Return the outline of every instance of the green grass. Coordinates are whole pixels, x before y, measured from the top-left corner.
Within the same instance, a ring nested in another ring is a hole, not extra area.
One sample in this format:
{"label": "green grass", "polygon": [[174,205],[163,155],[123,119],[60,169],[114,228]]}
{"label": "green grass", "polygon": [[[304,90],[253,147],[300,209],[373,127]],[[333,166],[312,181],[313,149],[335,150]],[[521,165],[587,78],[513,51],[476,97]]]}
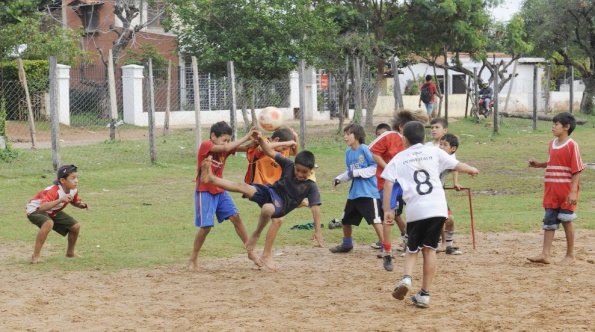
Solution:
{"label": "green grass", "polygon": [[[194,146],[194,131],[179,130],[165,139],[158,136],[158,163],[152,166],[148,161],[148,148],[146,140],[109,142],[93,145],[63,148],[61,152],[62,162],[79,165],[81,197],[92,207],[89,211],[68,207],[66,211],[76,217],[83,225],[77,248],[85,259],[69,260],[64,258],[65,239],[52,232],[41,255],[48,264],[31,267],[27,264],[29,253],[8,259],[6,263],[18,265],[28,269],[54,270],[115,270],[132,267],[178,264],[189,258],[196,229],[194,225],[193,189],[196,166]],[[473,189],[474,220],[478,232],[539,231],[543,212],[541,207],[543,170],[527,168],[528,158],[546,160],[547,144],[552,138],[549,122],[539,122],[537,131],[533,131],[530,120],[506,118],[497,136],[485,124],[463,119],[451,122],[449,131],[460,136],[461,146],[457,154],[458,159],[478,167],[481,173],[476,179],[461,174],[460,183]],[[51,183],[53,176],[50,150],[23,150],[18,159],[10,163],[0,163],[0,208],[2,215],[0,226],[0,243],[2,247],[31,248],[37,229],[25,218],[24,205],[35,193]],[[344,144],[341,136],[335,136],[336,128],[309,127],[306,145],[316,154],[318,166],[317,177],[322,197],[322,220],[326,224],[333,218],[341,216],[348,189],[345,185],[332,192],[330,185],[332,178],[344,169]],[[214,226],[201,252],[201,257],[222,257],[243,253],[243,248],[230,222]],[[587,169],[581,176],[581,190],[576,228],[595,229],[595,170]],[[275,246],[311,246],[311,231],[289,230],[291,226],[312,221],[309,209],[298,209],[287,216]],[[577,127],[572,136],[580,145],[584,162],[595,162],[595,118],[587,117],[589,124]],[[467,194],[447,191],[449,204],[454,211],[458,233],[466,234],[470,232]],[[234,194],[234,199],[250,233],[254,229],[259,210],[256,205]],[[228,158],[225,176],[236,181],[242,181],[246,165],[245,157]],[[353,232],[357,243],[371,243],[376,239],[373,230],[364,224]],[[340,241],[341,230],[323,230],[328,245]]]}

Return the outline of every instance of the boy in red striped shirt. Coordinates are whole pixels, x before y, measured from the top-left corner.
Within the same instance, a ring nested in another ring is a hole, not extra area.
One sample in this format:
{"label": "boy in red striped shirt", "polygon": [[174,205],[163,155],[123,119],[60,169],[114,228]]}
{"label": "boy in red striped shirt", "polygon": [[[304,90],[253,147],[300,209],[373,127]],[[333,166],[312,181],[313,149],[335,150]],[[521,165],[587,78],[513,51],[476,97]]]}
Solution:
{"label": "boy in red striped shirt", "polygon": [[545,210],[545,215],[543,221],[544,237],[542,254],[535,257],[528,258],[529,262],[546,264],[550,264],[551,248],[555,233],[561,222],[565,231],[567,246],[566,255],[561,264],[570,264],[574,262],[574,233],[572,221],[576,218],[575,212],[579,194],[579,181],[581,171],[585,169],[585,165],[582,161],[578,144],[570,136],[576,126],[576,120],[571,113],[565,112],[556,115],[553,119],[552,131],[555,138],[549,143],[548,159],[545,163],[534,160],[529,160],[529,167],[540,168],[546,168],[544,178],[544,191],[543,206]]}

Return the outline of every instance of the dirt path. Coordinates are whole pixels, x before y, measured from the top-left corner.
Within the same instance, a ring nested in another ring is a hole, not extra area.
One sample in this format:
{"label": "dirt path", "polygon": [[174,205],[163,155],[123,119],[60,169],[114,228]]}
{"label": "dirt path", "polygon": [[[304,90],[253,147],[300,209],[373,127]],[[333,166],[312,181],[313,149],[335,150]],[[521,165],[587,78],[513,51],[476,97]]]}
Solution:
{"label": "dirt path", "polygon": [[[401,274],[403,258],[397,258],[394,272],[385,272],[372,249],[361,244],[351,254],[333,255],[327,249],[311,248],[286,248],[275,257],[283,269],[277,273],[255,270],[245,256],[201,261],[201,271],[193,273],[185,270],[183,262],[176,266],[148,269],[127,270],[113,273],[91,272],[36,272],[25,263],[29,248],[11,248],[0,244],[0,330],[55,331],[124,331],[147,330],[185,331],[189,330],[280,331],[397,331],[402,330],[417,331],[593,331],[595,275],[595,232],[579,229],[577,233],[577,262],[571,266],[528,264],[524,257],[539,252],[542,233],[478,234],[478,251],[472,252],[469,239],[461,236],[459,242],[466,254],[460,256],[439,255],[439,265],[430,309],[417,309],[407,301],[394,300],[390,293]],[[555,243],[555,262],[562,258],[565,246],[563,232],[558,232]],[[419,260],[413,282],[415,289],[420,285],[421,268]]]}

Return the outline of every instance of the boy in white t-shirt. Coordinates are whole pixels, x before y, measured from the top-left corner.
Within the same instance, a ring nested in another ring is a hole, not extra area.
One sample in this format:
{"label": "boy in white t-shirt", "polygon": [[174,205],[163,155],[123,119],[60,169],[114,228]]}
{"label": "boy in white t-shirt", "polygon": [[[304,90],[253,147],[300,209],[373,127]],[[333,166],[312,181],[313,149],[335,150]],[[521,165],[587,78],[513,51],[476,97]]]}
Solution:
{"label": "boy in white t-shirt", "polygon": [[390,199],[386,196],[391,194],[394,182],[398,181],[402,188],[406,211],[408,242],[405,259],[403,277],[392,293],[393,297],[402,300],[412,287],[412,273],[418,253],[421,249],[423,257],[423,276],[421,290],[410,298],[416,306],[424,308],[429,307],[431,284],[436,271],[436,251],[439,239],[444,223],[448,216],[445,194],[440,179],[440,175],[444,170],[452,169],[474,175],[480,173],[477,169],[466,164],[459,162],[454,158],[438,148],[423,145],[425,134],[424,125],[420,122],[408,122],[403,129],[406,149],[393,158],[383,171],[382,176],[385,180],[384,189],[384,208],[385,220],[392,221],[394,217],[394,212],[390,207]]}

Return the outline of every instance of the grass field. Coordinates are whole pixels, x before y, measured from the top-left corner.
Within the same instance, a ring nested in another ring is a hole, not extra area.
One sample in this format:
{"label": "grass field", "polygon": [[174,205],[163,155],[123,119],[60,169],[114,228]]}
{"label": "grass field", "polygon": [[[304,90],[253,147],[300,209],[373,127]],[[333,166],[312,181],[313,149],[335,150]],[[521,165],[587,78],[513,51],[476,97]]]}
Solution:
{"label": "grass field", "polygon": [[[43,259],[48,263],[34,269],[61,270],[118,270],[129,267],[144,267],[179,263],[188,260],[196,230],[194,226],[193,190],[196,167],[193,130],[178,130],[167,138],[158,140],[159,163],[152,165],[148,162],[146,139],[63,148],[61,152],[63,162],[79,165],[79,187],[81,196],[92,207],[88,212],[68,206],[67,211],[83,224],[77,248],[85,259],[69,260],[64,258],[65,239],[52,232],[42,252]],[[494,135],[489,125],[462,119],[451,121],[449,131],[459,136],[461,143],[457,158],[477,167],[481,173],[474,179],[462,174],[460,184],[472,188],[476,229],[481,232],[535,231],[539,229],[543,212],[541,207],[543,170],[527,168],[527,159],[534,158],[545,161],[548,142],[552,139],[550,122],[539,122],[537,131],[533,131],[530,120],[505,118],[498,134]],[[0,242],[5,246],[32,246],[37,229],[26,219],[24,209],[26,203],[35,193],[51,183],[54,177],[49,150],[27,151],[22,152],[18,160],[8,163],[0,163],[0,207],[3,216],[0,225]],[[344,145],[341,135],[336,135],[336,127],[308,127],[307,148],[315,153],[319,167],[316,173],[322,197],[322,219],[325,224],[333,218],[340,217],[348,189],[345,185],[332,192],[331,179],[344,169]],[[201,252],[202,257],[226,257],[244,252],[230,222],[224,222],[211,232]],[[588,168],[581,176],[581,189],[576,228],[595,229],[595,170]],[[293,246],[310,246],[311,231],[290,230],[291,226],[312,221],[309,209],[299,209],[288,215],[276,241],[276,247]],[[595,163],[595,118],[581,116],[589,121],[586,125],[578,126],[572,136],[579,143],[584,163]],[[470,230],[466,195],[448,190],[449,203],[455,214],[458,232],[468,234]],[[249,232],[254,229],[259,210],[256,205],[234,194],[234,198]],[[241,182],[246,166],[245,157],[229,158],[224,176]],[[359,243],[370,243],[376,240],[372,227],[363,225],[354,231],[354,240]],[[336,244],[341,239],[341,231],[324,229],[326,244]],[[13,258],[6,263],[29,269],[29,256]]]}

